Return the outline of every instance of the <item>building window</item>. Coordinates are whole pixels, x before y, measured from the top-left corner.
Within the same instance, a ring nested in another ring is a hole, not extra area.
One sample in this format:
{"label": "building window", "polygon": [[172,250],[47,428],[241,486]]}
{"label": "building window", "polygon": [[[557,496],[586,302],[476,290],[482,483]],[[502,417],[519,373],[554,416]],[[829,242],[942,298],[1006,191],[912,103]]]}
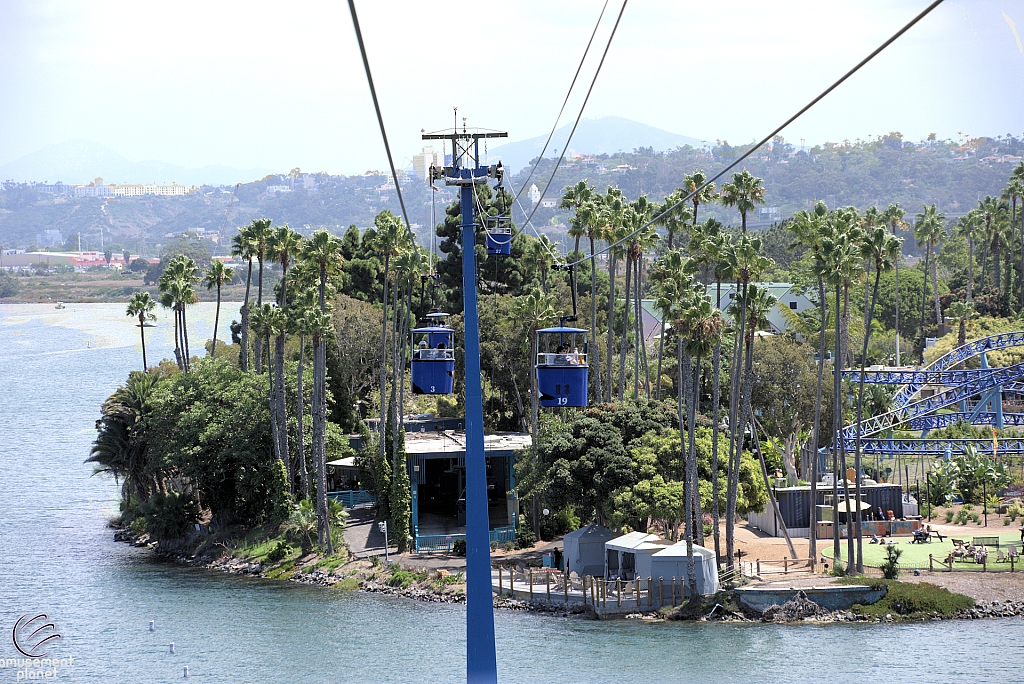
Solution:
{"label": "building window", "polygon": [[789,303],[789,308],[792,310],[797,310],[797,303],[796,301],[792,301],[790,302]]}

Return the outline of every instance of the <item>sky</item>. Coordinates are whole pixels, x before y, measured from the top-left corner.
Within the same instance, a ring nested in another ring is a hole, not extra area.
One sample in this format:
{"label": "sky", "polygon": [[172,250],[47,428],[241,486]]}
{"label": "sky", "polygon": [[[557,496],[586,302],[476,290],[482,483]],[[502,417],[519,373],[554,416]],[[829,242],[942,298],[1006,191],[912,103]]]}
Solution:
{"label": "sky", "polygon": [[[216,164],[352,174],[388,167],[346,2],[192,2],[0,0],[0,165],[54,143],[75,139],[95,140],[134,161],[153,159],[189,167]],[[925,0],[861,0],[857,2],[721,0],[716,3],[629,1],[583,116],[617,115],[702,140],[744,143],[765,135],[875,48],[928,4]],[[454,105],[470,125],[505,130],[512,141],[548,133],[605,0],[509,1],[464,4],[356,0],[360,21],[396,164],[404,168],[423,145],[418,134],[452,125]],[[858,139],[900,130],[907,138],[1024,135],[1024,0],[947,1],[782,134],[794,144]],[[575,118],[622,1],[611,0],[563,122]]]}

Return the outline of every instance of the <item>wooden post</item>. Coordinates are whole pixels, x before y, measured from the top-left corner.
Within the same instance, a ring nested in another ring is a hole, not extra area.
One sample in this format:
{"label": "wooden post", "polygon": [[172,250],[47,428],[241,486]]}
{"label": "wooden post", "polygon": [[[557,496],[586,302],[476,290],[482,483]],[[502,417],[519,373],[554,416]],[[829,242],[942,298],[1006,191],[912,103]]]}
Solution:
{"label": "wooden post", "polygon": [[608,586],[607,580],[603,579],[602,580],[603,607],[607,608],[607,592]]}
{"label": "wooden post", "polygon": [[933,558],[932,554],[929,554],[929,572],[933,571]]}
{"label": "wooden post", "polygon": [[1012,574],[1014,571],[1014,557],[1012,554],[1010,557],[1010,570]]}
{"label": "wooden post", "polygon": [[569,584],[570,580],[569,575],[567,571],[563,572],[564,578],[564,603],[568,604]]}
{"label": "wooden post", "polygon": [[983,568],[983,572],[987,572],[987,555],[983,555],[982,560]]}
{"label": "wooden post", "polygon": [[617,607],[621,607],[621,593],[622,587],[621,582],[621,578],[616,579],[616,592],[617,596],[616,597]]}
{"label": "wooden post", "polygon": [[498,596],[501,597],[503,593],[503,585],[502,566],[498,565],[499,583],[499,591]]}
{"label": "wooden post", "polygon": [[757,559],[756,562],[757,571],[757,575],[760,576],[761,572],[760,559]]}
{"label": "wooden post", "polygon": [[676,605],[676,595],[675,588],[676,590],[675,581],[675,576],[671,577],[672,600],[672,606],[675,607]]}
{"label": "wooden post", "polygon": [[664,600],[664,594],[663,577],[659,575],[659,608],[663,607],[664,603],[663,598]]}
{"label": "wooden post", "polygon": [[532,567],[529,570],[528,580],[529,582],[529,592],[530,600],[533,601],[533,572]]}
{"label": "wooden post", "polygon": [[550,572],[545,572],[546,582],[546,592],[547,596],[546,597],[549,602],[551,598]]}
{"label": "wooden post", "polygon": [[652,583],[652,578],[648,576],[647,581],[648,603],[649,608],[650,606],[651,608],[653,600]]}
{"label": "wooden post", "polygon": [[788,574],[788,556],[784,556],[784,574]]}
{"label": "wooden post", "polygon": [[597,597],[596,577],[592,576],[590,583],[592,604],[595,608],[598,606]]}

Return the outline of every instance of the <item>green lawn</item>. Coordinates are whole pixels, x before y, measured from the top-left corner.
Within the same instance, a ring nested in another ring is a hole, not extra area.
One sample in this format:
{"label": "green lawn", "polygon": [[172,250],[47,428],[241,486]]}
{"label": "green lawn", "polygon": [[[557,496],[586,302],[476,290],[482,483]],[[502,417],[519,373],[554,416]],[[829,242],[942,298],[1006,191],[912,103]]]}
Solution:
{"label": "green lawn", "polygon": [[[903,552],[898,562],[902,568],[929,568],[929,553],[936,559],[936,565],[945,559],[953,547],[952,541],[947,536],[942,543],[934,539],[929,543],[915,544],[911,542],[912,537],[897,537],[898,546]],[[886,558],[885,547],[880,544],[870,544],[869,539],[865,539],[863,544],[864,564],[870,567],[878,567]],[[1019,532],[998,534],[1001,546],[1013,542],[1020,548]],[[1009,569],[1009,563],[997,563],[995,549],[990,549],[988,569]],[[956,570],[982,570],[982,566],[971,561],[955,561]],[[833,546],[829,540],[819,540],[818,544],[822,554],[830,559],[833,555]],[[974,536],[998,536],[994,533],[987,533],[969,530],[956,538],[963,539],[969,543]],[[841,539],[841,559],[845,560],[847,551],[847,539]],[[1021,564],[1015,563],[1015,569],[1024,570]],[[823,541],[828,545],[822,546]]]}

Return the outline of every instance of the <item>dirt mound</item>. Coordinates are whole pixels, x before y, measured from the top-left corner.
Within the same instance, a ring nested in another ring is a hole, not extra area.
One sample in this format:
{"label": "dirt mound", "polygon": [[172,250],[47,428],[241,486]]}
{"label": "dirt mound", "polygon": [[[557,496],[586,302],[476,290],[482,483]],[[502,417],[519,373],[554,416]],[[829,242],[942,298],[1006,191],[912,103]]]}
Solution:
{"label": "dirt mound", "polygon": [[813,617],[823,617],[829,615],[829,611],[809,599],[804,591],[798,591],[795,597],[782,605],[771,606],[762,613],[762,621],[769,622],[794,622]]}

